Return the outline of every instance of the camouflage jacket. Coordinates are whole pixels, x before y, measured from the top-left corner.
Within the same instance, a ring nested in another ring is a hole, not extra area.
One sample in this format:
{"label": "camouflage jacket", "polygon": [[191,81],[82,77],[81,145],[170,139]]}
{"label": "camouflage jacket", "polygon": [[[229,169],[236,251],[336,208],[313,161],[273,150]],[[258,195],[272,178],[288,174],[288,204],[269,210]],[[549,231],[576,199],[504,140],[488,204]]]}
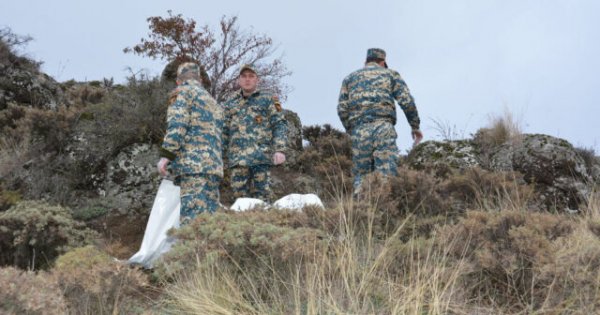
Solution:
{"label": "camouflage jacket", "polygon": [[171,160],[171,171],[176,176],[186,174],[206,174],[223,176],[222,147],[223,110],[202,86],[200,82],[193,80],[186,80],[171,92],[169,101],[170,105],[167,112],[167,130],[162,144],[160,155]]}
{"label": "camouflage jacket", "polygon": [[240,90],[229,100],[224,105],[226,121],[223,132],[223,145],[228,167],[241,166],[252,166],[264,164],[272,164],[271,157],[274,152],[285,152],[286,147],[287,123],[283,114],[281,105],[276,95],[263,91],[257,91],[245,98]]}
{"label": "camouflage jacket", "polygon": [[344,127],[349,131],[355,127],[362,124],[377,121],[387,121],[395,125],[396,121],[396,112],[394,100],[397,102],[404,112],[409,124],[412,129],[419,129],[420,122],[416,106],[407,86],[397,71],[385,68],[373,62],[374,63],[367,63],[364,68],[357,70],[346,77],[343,81],[339,97],[338,110],[338,114]]}

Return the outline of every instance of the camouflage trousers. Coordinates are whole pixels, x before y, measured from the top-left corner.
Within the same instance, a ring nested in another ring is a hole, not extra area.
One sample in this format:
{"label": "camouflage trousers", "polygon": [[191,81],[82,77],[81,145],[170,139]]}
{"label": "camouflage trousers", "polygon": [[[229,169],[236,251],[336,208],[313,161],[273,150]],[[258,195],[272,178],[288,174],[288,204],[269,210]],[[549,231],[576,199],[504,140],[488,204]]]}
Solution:
{"label": "camouflage trousers", "polygon": [[218,208],[220,204],[220,195],[219,191],[220,177],[215,175],[199,174],[187,175],[180,176],[175,179],[175,184],[180,186],[181,203],[180,214],[180,221],[181,225],[187,224],[199,214],[205,212],[214,213]]}
{"label": "camouflage trousers", "polygon": [[398,148],[396,144],[397,134],[393,125],[388,122],[373,122],[360,125],[354,128],[351,133],[352,149],[352,171],[354,178],[354,189],[356,194],[359,191],[362,183],[366,176],[372,173],[378,173],[384,177],[397,175]]}
{"label": "camouflage trousers", "polygon": [[272,194],[270,186],[270,165],[264,164],[251,166],[235,166],[230,169],[230,176],[232,193],[234,198],[248,197],[260,199],[266,202],[271,202]]}

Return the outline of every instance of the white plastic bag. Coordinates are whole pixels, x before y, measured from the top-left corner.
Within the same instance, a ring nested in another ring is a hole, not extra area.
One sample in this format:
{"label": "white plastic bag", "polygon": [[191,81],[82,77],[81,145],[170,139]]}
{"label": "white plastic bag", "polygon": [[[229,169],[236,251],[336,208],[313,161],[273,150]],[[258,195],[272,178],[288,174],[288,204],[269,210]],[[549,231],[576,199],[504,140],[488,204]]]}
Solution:
{"label": "white plastic bag", "polygon": [[257,207],[268,207],[267,203],[259,199],[251,198],[237,198],[233,205],[229,208],[232,210],[240,212],[241,211],[245,211],[256,208]]}
{"label": "white plastic bag", "polygon": [[323,203],[317,195],[313,194],[289,194],[276,201],[273,205],[274,207],[282,209],[295,210],[299,211],[306,206],[316,206],[324,209]]}
{"label": "white plastic bag", "polygon": [[150,215],[144,235],[140,250],[129,259],[127,263],[134,264],[140,264],[147,268],[151,268],[154,261],[169,250],[174,243],[174,239],[167,236],[167,231],[173,227],[178,228],[180,216],[180,187],[174,185],[172,181],[163,179],[159,187]]}

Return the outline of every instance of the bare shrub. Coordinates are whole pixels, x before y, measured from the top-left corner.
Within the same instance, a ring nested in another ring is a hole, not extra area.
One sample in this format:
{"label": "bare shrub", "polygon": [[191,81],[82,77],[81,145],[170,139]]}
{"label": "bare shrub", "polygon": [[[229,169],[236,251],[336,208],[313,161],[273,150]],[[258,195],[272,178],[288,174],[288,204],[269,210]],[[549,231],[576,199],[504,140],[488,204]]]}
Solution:
{"label": "bare shrub", "polygon": [[207,25],[197,28],[195,19],[186,19],[180,14],[174,15],[169,10],[167,17],[154,16],[147,19],[150,31],[147,38],[142,38],[141,42],[133,47],[124,48],[124,52],[172,61],[177,60],[192,60],[200,64],[203,73],[208,74],[203,79],[209,93],[219,102],[224,101],[234,90],[238,88],[236,82],[239,68],[244,64],[254,64],[261,79],[261,88],[271,90],[285,99],[289,89],[281,80],[291,74],[284,65],[281,57],[273,57],[276,49],[272,39],[266,35],[240,30],[237,16],[229,17],[222,17],[216,31]]}
{"label": "bare shrub", "polygon": [[0,29],[0,66],[7,66],[25,69],[33,71],[38,71],[40,66],[42,63],[34,60],[22,54],[20,50],[34,39],[30,36],[24,36],[15,34],[10,28],[6,27]]}
{"label": "bare shrub", "polygon": [[434,125],[433,130],[437,132],[439,137],[443,140],[448,141],[453,141],[465,138],[465,131],[460,129],[454,124],[449,121],[438,118],[436,119],[432,119]]}

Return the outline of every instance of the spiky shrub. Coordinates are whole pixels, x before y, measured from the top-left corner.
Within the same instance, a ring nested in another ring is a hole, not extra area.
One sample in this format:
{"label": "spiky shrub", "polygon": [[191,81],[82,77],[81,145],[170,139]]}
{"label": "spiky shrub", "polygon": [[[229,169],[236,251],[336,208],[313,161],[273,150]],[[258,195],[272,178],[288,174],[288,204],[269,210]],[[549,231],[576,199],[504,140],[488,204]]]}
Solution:
{"label": "spiky shrub", "polygon": [[0,313],[5,314],[63,314],[67,313],[67,306],[60,289],[52,277],[48,274],[43,272],[37,273],[21,270],[11,267],[0,268],[0,286],[3,288],[0,291]]}
{"label": "spiky shrub", "polygon": [[140,271],[118,262],[106,254],[91,246],[87,246],[72,250],[58,258],[52,272],[67,301],[70,311],[76,314],[130,314],[141,313],[144,304],[143,293],[148,288],[147,277]]}
{"label": "spiky shrub", "polygon": [[72,248],[84,245],[93,241],[95,233],[88,229],[83,224],[73,220],[69,209],[64,207],[51,205],[42,201],[22,201],[4,212],[0,213],[0,250],[2,254],[0,258],[0,265],[10,265],[26,269],[46,269],[61,254]]}

